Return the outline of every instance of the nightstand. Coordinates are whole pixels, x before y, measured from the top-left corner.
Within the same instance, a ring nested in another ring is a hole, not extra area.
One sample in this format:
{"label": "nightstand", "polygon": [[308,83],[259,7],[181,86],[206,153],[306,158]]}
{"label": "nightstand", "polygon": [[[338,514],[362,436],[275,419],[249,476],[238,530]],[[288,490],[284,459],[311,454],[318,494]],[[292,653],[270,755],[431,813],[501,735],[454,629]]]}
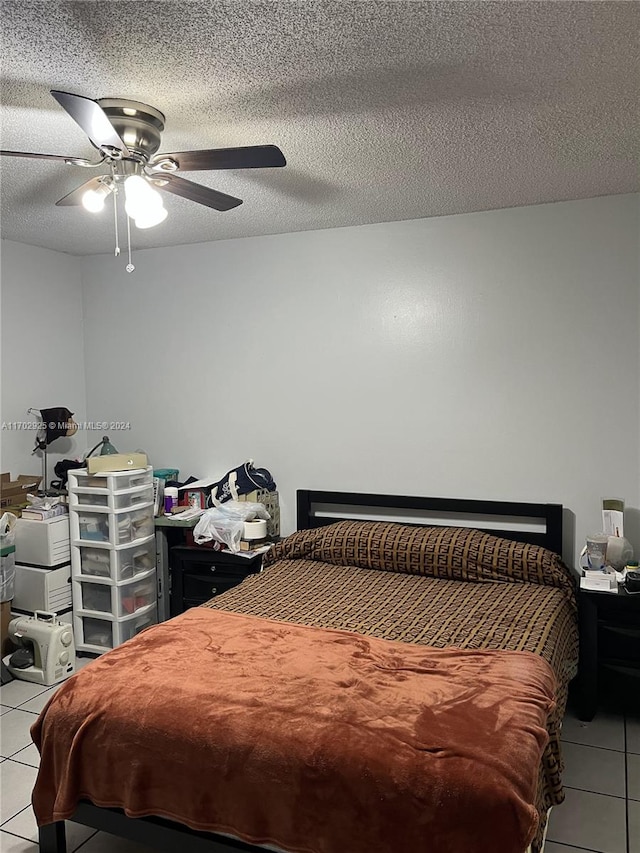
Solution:
{"label": "nightstand", "polygon": [[579,698],[578,717],[584,721],[590,721],[596,713],[598,702],[603,696],[604,683],[622,687],[631,696],[640,689],[640,595],[627,593],[621,585],[617,594],[578,589],[579,625],[580,639],[578,693]]}
{"label": "nightstand", "polygon": [[170,549],[171,594],[170,599],[171,617],[176,616],[191,607],[198,606],[239,584],[249,575],[260,571],[262,564],[262,553],[249,559],[226,551],[216,551],[206,548],[186,546],[178,546]]}

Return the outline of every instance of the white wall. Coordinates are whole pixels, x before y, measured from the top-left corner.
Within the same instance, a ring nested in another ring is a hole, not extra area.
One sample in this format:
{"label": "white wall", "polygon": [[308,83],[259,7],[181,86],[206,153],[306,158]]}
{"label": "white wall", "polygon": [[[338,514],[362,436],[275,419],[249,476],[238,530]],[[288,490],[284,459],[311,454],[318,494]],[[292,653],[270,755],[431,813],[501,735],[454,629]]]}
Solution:
{"label": "white wall", "polygon": [[577,541],[600,526],[599,503],[602,496],[622,496],[632,508],[640,506],[638,197],[619,196],[458,216],[227,241],[139,252],[132,276],[110,255],[83,259],[88,410],[94,419],[131,422],[130,433],[110,435],[119,449],[145,448],[156,466],[177,466],[183,475],[218,476],[250,456],[273,472],[280,488],[285,533],[293,530],[296,487],[495,499],[561,502],[575,513]]}
{"label": "white wall", "polygon": [[[28,408],[69,407],[78,423],[86,418],[86,396],[82,324],[82,291],[78,257],[9,241],[2,241],[0,249],[1,370],[2,381],[1,396],[0,468],[14,477],[21,473],[42,474],[41,455],[32,455],[36,434],[33,430],[9,428],[16,422],[36,423],[38,418],[27,414]],[[49,479],[54,478],[53,467],[59,458],[73,458],[84,450],[85,437],[78,432],[76,438],[58,438],[49,451]]]}

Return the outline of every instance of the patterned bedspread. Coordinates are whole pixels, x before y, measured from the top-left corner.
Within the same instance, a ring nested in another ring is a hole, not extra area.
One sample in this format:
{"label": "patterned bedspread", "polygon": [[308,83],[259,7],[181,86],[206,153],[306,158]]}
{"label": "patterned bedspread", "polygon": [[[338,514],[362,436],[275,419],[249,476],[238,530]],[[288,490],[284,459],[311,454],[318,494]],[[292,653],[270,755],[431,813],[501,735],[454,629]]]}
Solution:
{"label": "patterned bedspread", "polygon": [[542,761],[537,802],[540,819],[539,830],[532,848],[535,852],[541,845],[548,808],[562,802],[560,739],[560,725],[565,712],[568,684],[577,669],[577,635],[575,610],[565,591],[557,587],[526,583],[454,580],[332,564],[314,559],[279,559],[260,574],[251,576],[239,586],[211,600],[204,606],[313,626],[344,629],[366,635],[436,647],[455,646],[461,648],[530,651],[543,657],[555,672],[558,683],[557,708],[548,722],[549,740]]}

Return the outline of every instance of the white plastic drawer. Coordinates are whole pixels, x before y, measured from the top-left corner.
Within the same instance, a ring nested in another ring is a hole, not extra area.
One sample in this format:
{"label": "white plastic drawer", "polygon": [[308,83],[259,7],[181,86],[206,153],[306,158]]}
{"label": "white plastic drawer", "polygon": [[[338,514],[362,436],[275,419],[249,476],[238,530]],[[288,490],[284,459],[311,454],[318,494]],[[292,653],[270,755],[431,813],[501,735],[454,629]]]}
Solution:
{"label": "white plastic drawer", "polygon": [[131,537],[132,541],[142,539],[154,535],[155,529],[153,511],[153,506],[131,512],[132,533]]}
{"label": "white plastic drawer", "polygon": [[[79,550],[80,556],[80,574],[85,576],[104,577],[104,578],[113,577],[111,566],[112,564],[111,551],[104,548],[93,548],[84,546],[80,546]],[[124,552],[114,552],[118,554]]]}
{"label": "white plastic drawer", "polygon": [[121,632],[121,642],[125,642],[138,634],[145,629],[157,623],[157,606],[138,617],[123,622],[119,625]]}
{"label": "white plastic drawer", "polygon": [[95,507],[108,508],[109,504],[109,494],[107,490],[97,490],[91,491],[75,491],[70,494],[70,505],[73,509],[78,506],[87,507]]}
{"label": "white plastic drawer", "polygon": [[93,507],[116,510],[129,509],[153,503],[153,487],[147,485],[124,491],[111,493],[106,490],[78,490],[71,493],[71,508],[82,507]]}
{"label": "white plastic drawer", "polygon": [[144,608],[148,607],[156,601],[157,594],[156,589],[156,578],[154,573],[151,577],[120,586],[116,588],[117,602],[117,616],[128,616]]}
{"label": "white plastic drawer", "polygon": [[73,470],[69,472],[68,480],[69,488],[73,489],[77,487],[78,489],[95,488],[104,489],[107,485],[106,477],[98,475],[91,475],[85,470]]}
{"label": "white plastic drawer", "polygon": [[144,509],[111,513],[97,511],[93,512],[82,510],[77,513],[78,523],[78,531],[80,540],[115,544],[120,545],[151,536],[154,532],[154,522],[151,506]]}
{"label": "white plastic drawer", "polygon": [[87,645],[103,650],[111,649],[114,645],[113,632],[113,625],[111,621],[94,617],[84,616],[80,616],[77,623],[80,627],[80,636],[77,640],[80,647]]}
{"label": "white plastic drawer", "polygon": [[[108,514],[104,513],[80,512],[78,516],[79,536],[81,540],[107,543],[110,539],[110,518]],[[122,541],[131,541],[131,534],[130,519],[127,518],[128,524],[128,536]]]}
{"label": "white plastic drawer", "polygon": [[155,567],[155,537],[149,537],[147,541],[133,546],[112,550],[102,547],[79,546],[80,558],[80,574],[86,576],[109,578],[116,581],[126,580],[134,577]]}
{"label": "white plastic drawer", "polygon": [[127,490],[143,486],[153,486],[153,472],[151,468],[145,471],[131,472],[123,472],[118,474],[118,476],[113,478],[111,488],[115,491]]}
{"label": "white plastic drawer", "polygon": [[111,613],[112,609],[112,588],[110,585],[88,582],[81,582],[77,585],[80,591],[80,609],[84,610]]}
{"label": "white plastic drawer", "polygon": [[139,487],[153,485],[153,473],[152,469],[118,472],[107,472],[96,474],[89,474],[85,469],[73,470],[69,472],[69,491],[91,489],[107,489],[111,491],[119,491],[133,489]]}

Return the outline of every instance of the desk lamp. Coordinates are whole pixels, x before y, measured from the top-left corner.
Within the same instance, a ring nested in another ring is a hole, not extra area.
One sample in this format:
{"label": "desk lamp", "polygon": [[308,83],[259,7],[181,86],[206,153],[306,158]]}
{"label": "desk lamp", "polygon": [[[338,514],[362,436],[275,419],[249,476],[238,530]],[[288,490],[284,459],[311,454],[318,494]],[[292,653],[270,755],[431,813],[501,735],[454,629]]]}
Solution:
{"label": "desk lamp", "polygon": [[92,456],[97,449],[100,448],[100,453],[97,455],[111,455],[119,453],[117,450],[111,443],[108,436],[104,436],[101,440],[87,455],[87,457]]}
{"label": "desk lamp", "polygon": [[42,451],[43,465],[43,486],[42,493],[46,498],[48,484],[47,463],[48,447],[59,438],[73,436],[77,430],[77,425],[73,419],[73,414],[66,406],[40,409],[30,408],[27,413],[39,415],[40,419],[39,429],[36,436],[36,442],[32,454]]}

